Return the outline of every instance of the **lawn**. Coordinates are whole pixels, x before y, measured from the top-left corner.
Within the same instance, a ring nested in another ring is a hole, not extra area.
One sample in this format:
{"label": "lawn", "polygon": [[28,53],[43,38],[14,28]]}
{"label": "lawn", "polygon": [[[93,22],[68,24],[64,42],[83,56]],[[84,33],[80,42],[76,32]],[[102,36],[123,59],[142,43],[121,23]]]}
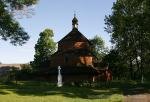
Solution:
{"label": "lawn", "polygon": [[18,84],[12,84],[14,83],[8,84],[6,84],[0,83],[0,102],[122,102],[123,98],[122,92],[119,89],[115,88],[96,88],[84,87],[68,86],[64,86],[60,88],[56,87],[56,85],[48,82],[24,81],[25,82],[18,82]]}

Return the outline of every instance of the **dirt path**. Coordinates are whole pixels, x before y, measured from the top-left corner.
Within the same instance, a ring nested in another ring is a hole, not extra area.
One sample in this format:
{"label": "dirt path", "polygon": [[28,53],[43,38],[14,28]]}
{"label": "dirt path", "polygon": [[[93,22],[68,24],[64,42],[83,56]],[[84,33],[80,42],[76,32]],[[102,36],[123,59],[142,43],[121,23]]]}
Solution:
{"label": "dirt path", "polygon": [[139,94],[137,95],[127,95],[124,97],[124,101],[122,102],[150,102],[150,94]]}
{"label": "dirt path", "polygon": [[128,89],[124,90],[124,98],[123,102],[150,102],[150,90],[146,89],[142,87],[140,87],[136,88]]}

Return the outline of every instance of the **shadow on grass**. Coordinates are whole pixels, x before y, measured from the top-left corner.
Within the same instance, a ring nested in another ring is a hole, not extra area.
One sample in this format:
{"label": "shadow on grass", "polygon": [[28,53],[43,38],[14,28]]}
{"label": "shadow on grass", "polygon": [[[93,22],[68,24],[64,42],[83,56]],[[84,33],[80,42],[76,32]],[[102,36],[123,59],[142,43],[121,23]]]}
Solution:
{"label": "shadow on grass", "polygon": [[[121,94],[121,92],[119,88],[108,88],[110,89],[104,88],[96,88],[84,87],[68,86],[64,86],[60,88],[56,87],[56,84],[54,84],[46,82],[32,82],[28,81],[26,82],[20,82],[17,84],[6,84],[4,85],[0,84],[0,89],[3,90],[11,91],[16,94],[25,96],[26,95],[42,96],[53,95],[61,95],[66,97],[75,98],[77,97],[87,99],[105,99],[110,97],[111,95],[116,94]],[[1,93],[3,91],[0,91],[0,95]]]}
{"label": "shadow on grass", "polygon": [[140,83],[136,83],[138,84],[132,84],[124,87],[123,90],[123,94],[126,95],[131,95],[144,94],[150,94],[150,83],[146,83],[142,84]]}
{"label": "shadow on grass", "polygon": [[150,94],[150,83],[148,82],[143,83],[143,84],[139,82],[131,81],[115,81],[117,82],[112,82],[111,84],[111,88],[115,88],[116,87],[120,89],[121,91],[122,89],[123,94],[126,95],[130,95],[145,94]]}
{"label": "shadow on grass", "polygon": [[0,95],[4,95],[9,94],[9,93],[2,91],[0,91]]}

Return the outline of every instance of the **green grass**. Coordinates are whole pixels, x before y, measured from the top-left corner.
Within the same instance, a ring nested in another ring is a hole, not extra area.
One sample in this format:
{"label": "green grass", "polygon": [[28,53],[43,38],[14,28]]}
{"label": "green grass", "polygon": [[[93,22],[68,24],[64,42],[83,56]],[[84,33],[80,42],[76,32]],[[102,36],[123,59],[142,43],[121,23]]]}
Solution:
{"label": "green grass", "polygon": [[84,87],[68,86],[64,86],[60,88],[56,87],[56,85],[51,83],[45,82],[33,82],[27,81],[25,82],[20,82],[16,85],[17,84],[4,84],[0,83],[0,102],[122,102],[123,98],[122,92],[119,89],[115,88],[108,88],[110,89],[104,88],[90,88]]}

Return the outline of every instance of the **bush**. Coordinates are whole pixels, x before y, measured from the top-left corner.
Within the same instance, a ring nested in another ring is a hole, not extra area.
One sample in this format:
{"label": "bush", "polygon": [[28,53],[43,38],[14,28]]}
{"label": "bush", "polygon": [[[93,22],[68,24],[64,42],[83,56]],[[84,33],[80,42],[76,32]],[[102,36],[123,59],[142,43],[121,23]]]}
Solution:
{"label": "bush", "polygon": [[22,65],[21,66],[21,70],[16,71],[16,79],[19,80],[30,80],[28,79],[32,78],[32,68],[30,64],[24,64]]}
{"label": "bush", "polygon": [[4,71],[1,75],[0,77],[0,81],[3,82],[10,82],[14,80],[15,80],[16,76],[15,78],[16,72],[18,69],[17,67],[10,67],[8,66],[3,68],[6,69]]}

